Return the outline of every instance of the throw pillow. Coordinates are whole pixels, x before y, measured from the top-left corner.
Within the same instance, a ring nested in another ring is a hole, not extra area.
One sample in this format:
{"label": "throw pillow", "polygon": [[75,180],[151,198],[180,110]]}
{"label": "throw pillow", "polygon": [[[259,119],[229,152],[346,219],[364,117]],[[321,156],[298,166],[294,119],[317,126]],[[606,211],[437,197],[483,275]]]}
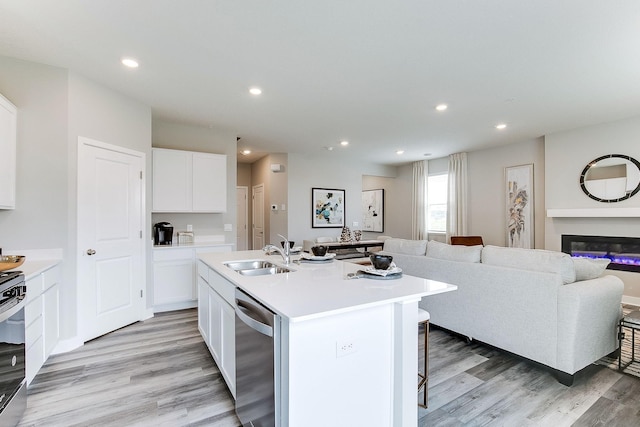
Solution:
{"label": "throw pillow", "polygon": [[593,259],[578,257],[573,259],[576,277],[576,281],[588,280],[600,277],[610,262],[610,260],[605,258]]}
{"label": "throw pillow", "polygon": [[482,263],[525,270],[560,274],[562,278],[563,284],[573,283],[576,276],[572,258],[569,254],[553,251],[537,249],[510,248],[487,245],[482,249]]}
{"label": "throw pillow", "polygon": [[411,255],[425,255],[427,244],[427,240],[413,240],[394,238],[390,238],[385,240],[384,241],[383,251],[387,252]]}
{"label": "throw pillow", "polygon": [[472,246],[456,245],[451,245],[432,240],[430,240],[427,246],[426,254],[428,257],[452,261],[464,262],[479,263],[481,258],[481,254],[483,246],[481,245]]}

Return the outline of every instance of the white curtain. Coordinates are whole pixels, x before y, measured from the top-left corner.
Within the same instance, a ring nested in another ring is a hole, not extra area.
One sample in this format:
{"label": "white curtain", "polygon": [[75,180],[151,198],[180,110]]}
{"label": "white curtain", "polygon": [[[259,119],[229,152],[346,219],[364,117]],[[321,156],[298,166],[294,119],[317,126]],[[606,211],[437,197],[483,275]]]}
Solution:
{"label": "white curtain", "polygon": [[419,240],[427,239],[426,215],[427,203],[427,189],[428,163],[427,159],[422,161],[413,162],[413,188],[412,211],[412,239]]}
{"label": "white curtain", "polygon": [[456,153],[449,156],[448,177],[447,224],[447,242],[450,242],[450,236],[461,236],[467,234],[467,153]]}

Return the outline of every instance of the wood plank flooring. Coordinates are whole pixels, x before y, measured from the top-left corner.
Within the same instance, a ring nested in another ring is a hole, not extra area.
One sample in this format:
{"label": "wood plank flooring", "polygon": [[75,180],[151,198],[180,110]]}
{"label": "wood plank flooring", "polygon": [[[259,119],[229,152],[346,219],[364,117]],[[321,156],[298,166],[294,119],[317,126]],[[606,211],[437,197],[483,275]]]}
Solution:
{"label": "wood plank flooring", "polygon": [[[239,422],[234,413],[234,402],[198,332],[196,309],[158,314],[152,319],[134,324],[89,342],[82,348],[50,358],[30,386],[27,410],[19,426],[238,426]],[[420,426],[640,426],[640,379],[616,372],[603,366],[591,365],[577,376],[573,387],[569,388],[562,385],[546,370],[532,363],[479,343],[467,344],[462,338],[434,328],[430,336],[429,409],[417,408]]]}

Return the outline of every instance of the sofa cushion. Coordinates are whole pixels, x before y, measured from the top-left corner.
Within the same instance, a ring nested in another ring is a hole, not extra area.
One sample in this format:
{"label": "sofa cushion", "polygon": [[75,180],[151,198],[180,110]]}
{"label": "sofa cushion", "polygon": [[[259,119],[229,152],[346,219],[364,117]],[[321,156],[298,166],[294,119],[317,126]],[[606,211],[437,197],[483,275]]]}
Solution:
{"label": "sofa cushion", "polygon": [[390,238],[385,240],[384,241],[384,251],[387,252],[397,253],[411,255],[425,255],[427,247],[427,240],[411,240],[395,238]]}
{"label": "sofa cushion", "polygon": [[579,257],[573,259],[576,277],[576,281],[588,280],[600,277],[610,262],[610,260],[602,258],[596,259],[592,259]]}
{"label": "sofa cushion", "polygon": [[537,249],[509,248],[487,245],[482,250],[482,263],[525,270],[555,273],[560,275],[564,284],[573,283],[576,279],[575,270],[573,260],[569,254],[560,252]]}
{"label": "sofa cushion", "polygon": [[428,257],[452,261],[467,262],[479,263],[481,258],[481,254],[483,246],[481,245],[470,246],[458,245],[451,245],[432,240],[430,240],[427,246],[426,254]]}

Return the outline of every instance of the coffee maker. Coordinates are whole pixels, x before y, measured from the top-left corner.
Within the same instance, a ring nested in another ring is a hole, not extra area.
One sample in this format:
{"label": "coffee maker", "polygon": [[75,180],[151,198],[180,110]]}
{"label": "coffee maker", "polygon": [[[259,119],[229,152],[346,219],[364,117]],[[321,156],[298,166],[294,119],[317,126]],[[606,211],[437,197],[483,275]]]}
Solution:
{"label": "coffee maker", "polygon": [[154,245],[172,245],[173,226],[168,222],[159,222],[154,225]]}

